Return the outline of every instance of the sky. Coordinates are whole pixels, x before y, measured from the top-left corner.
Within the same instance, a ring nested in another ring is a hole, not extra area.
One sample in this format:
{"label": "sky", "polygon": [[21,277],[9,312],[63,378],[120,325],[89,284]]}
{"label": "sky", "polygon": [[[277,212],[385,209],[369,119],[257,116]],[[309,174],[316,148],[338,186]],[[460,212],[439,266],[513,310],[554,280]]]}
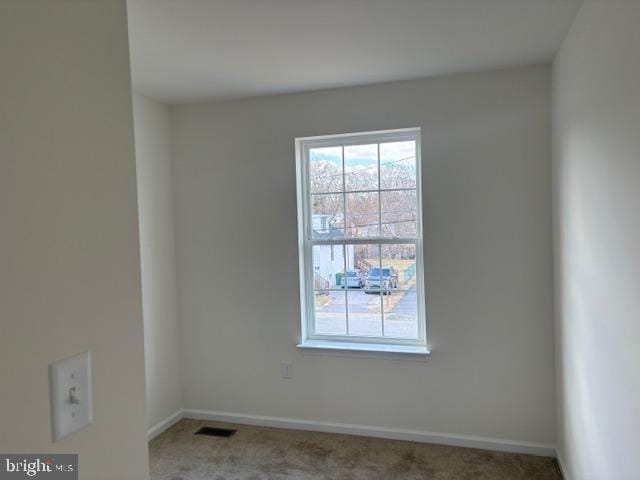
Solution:
{"label": "sky", "polygon": [[[345,171],[349,171],[355,169],[377,165],[377,144],[371,144],[369,145],[361,145],[345,146]],[[404,141],[402,142],[380,143],[380,157],[381,163],[397,160],[415,155],[415,148],[414,141]],[[324,148],[316,148],[310,150],[310,161],[319,161],[317,160],[330,161],[342,169],[342,164],[341,155],[342,147],[326,147]]]}

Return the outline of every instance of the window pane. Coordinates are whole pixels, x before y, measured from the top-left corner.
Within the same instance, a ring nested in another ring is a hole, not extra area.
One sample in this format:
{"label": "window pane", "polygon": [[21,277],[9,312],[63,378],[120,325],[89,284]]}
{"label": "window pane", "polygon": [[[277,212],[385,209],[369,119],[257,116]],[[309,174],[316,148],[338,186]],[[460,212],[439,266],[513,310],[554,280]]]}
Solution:
{"label": "window pane", "polygon": [[345,177],[345,190],[369,190],[378,189],[378,144],[368,145],[345,146],[344,151]]}
{"label": "window pane", "polygon": [[380,180],[382,189],[411,188],[416,188],[416,162],[415,141],[405,141],[401,142],[380,143]]}
{"label": "window pane", "polygon": [[314,290],[315,318],[315,330],[316,334],[325,335],[345,335],[347,332],[346,325],[345,292],[341,291],[318,290]]}
{"label": "window pane", "polygon": [[380,246],[377,244],[364,244],[362,245],[353,245],[353,262],[354,268],[359,270],[364,275],[365,279],[370,270],[380,266]]}
{"label": "window pane", "polygon": [[385,237],[391,237],[414,236],[417,234],[417,198],[415,190],[400,190],[396,191],[381,191],[381,235]]}
{"label": "window pane", "polygon": [[380,246],[376,244],[353,245],[354,263],[363,281],[363,288],[352,288],[348,290],[348,308],[349,334],[359,336],[382,336],[381,300],[380,291],[373,277],[380,268]]}
{"label": "window pane", "polygon": [[413,244],[381,245],[383,275],[387,282],[388,288],[383,298],[384,336],[396,338],[418,338],[418,330],[416,271],[416,250]]}
{"label": "window pane", "polygon": [[311,196],[312,222],[312,236],[317,239],[344,238],[344,219],[343,194],[317,194]]}
{"label": "window pane", "polygon": [[[340,289],[342,284],[342,280],[345,276],[344,266],[346,261],[345,252],[353,256],[353,249],[340,245],[319,245],[313,247],[315,320],[315,333],[323,335],[347,335],[346,306],[346,293]],[[351,264],[354,258],[350,258]]]}
{"label": "window pane", "polygon": [[379,195],[376,191],[367,193],[349,193],[345,195],[346,199],[345,213],[346,217],[346,229],[347,237],[358,237],[379,236]]}
{"label": "window pane", "polygon": [[349,335],[356,336],[371,336],[380,337],[382,334],[382,323],[380,293],[376,291],[372,293],[366,293],[364,289],[351,289],[347,293],[348,309]]}
{"label": "window pane", "polygon": [[341,278],[344,273],[345,260],[344,255],[345,248],[341,245],[317,245],[313,247],[313,263],[314,289],[323,289],[340,288],[340,284]]}
{"label": "window pane", "polygon": [[415,284],[416,279],[415,275],[416,271],[416,249],[414,244],[383,244],[381,247],[382,267],[390,270],[384,274],[393,276],[392,287],[406,289]]}
{"label": "window pane", "polygon": [[384,336],[394,338],[414,339],[418,338],[417,293],[415,286],[408,290],[396,290],[390,295],[383,296],[384,308]]}
{"label": "window pane", "polygon": [[309,150],[309,173],[310,189],[311,193],[339,192],[343,191],[343,175],[342,152],[342,147],[327,147],[325,148],[314,148]]}

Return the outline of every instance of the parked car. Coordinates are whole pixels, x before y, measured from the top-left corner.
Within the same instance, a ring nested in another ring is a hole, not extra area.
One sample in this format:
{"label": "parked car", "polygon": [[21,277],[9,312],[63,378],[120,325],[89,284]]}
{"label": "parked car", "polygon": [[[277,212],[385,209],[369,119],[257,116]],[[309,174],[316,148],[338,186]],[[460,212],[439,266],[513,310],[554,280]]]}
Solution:
{"label": "parked car", "polygon": [[364,285],[364,280],[361,273],[356,270],[351,270],[346,272],[346,273],[341,279],[341,288],[362,288]]}
{"label": "parked car", "polygon": [[382,290],[384,294],[390,294],[393,289],[398,287],[398,276],[394,267],[383,267],[382,269],[378,268],[372,268],[369,272],[365,280],[365,293],[370,293]]}

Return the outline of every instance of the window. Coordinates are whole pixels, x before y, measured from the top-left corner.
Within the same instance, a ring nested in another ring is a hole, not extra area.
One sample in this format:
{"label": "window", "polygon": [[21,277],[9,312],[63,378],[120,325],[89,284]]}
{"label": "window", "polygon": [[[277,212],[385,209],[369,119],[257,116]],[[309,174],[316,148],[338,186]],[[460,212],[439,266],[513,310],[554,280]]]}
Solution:
{"label": "window", "polygon": [[420,154],[420,129],[414,128],[399,130],[296,139],[300,268],[302,319],[302,341],[300,347],[416,353],[427,353],[423,271]]}

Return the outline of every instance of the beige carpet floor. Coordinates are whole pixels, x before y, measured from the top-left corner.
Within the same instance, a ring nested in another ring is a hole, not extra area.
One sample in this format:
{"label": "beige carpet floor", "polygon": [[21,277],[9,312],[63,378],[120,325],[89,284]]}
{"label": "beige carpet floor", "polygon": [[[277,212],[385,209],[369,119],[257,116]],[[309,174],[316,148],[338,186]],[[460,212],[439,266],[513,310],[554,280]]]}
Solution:
{"label": "beige carpet floor", "polygon": [[[269,428],[253,427],[192,420],[182,420],[149,443],[151,480],[400,480],[510,480],[514,479],[539,480],[562,480],[556,460],[550,458],[382,439]],[[193,435],[203,425],[238,429],[237,433],[229,438]]]}

